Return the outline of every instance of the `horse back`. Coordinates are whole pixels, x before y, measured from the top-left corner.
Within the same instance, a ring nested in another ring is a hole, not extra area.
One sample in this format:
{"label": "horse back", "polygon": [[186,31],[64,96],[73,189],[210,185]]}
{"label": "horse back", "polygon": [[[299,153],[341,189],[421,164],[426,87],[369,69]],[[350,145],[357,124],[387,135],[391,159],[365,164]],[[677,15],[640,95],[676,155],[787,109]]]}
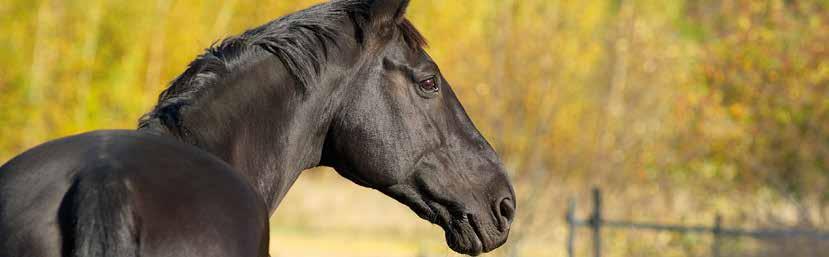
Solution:
{"label": "horse back", "polygon": [[263,256],[267,237],[267,215],[264,204],[245,179],[222,161],[203,151],[172,139],[130,131],[96,131],[53,141],[31,149],[0,167],[0,256]]}

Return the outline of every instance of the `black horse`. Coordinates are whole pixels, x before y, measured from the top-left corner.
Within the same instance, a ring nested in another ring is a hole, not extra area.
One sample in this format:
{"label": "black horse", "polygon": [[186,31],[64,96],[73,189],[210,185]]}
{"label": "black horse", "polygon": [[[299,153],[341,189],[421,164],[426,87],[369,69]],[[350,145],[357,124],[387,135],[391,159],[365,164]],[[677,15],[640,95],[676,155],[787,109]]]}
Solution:
{"label": "black horse", "polygon": [[408,0],[339,0],[311,7],[220,42],[198,58],[161,95],[156,108],[141,119],[139,131],[99,131],[62,139],[33,148],[0,167],[0,256],[85,256],[265,256],[267,251],[267,219],[303,170],[320,165],[334,167],[341,175],[362,186],[373,188],[409,206],[419,216],[444,228],[448,245],[455,251],[475,255],[495,249],[506,241],[515,210],[515,196],[498,156],[473,125],[435,63],[424,51],[425,41],[404,15]]}

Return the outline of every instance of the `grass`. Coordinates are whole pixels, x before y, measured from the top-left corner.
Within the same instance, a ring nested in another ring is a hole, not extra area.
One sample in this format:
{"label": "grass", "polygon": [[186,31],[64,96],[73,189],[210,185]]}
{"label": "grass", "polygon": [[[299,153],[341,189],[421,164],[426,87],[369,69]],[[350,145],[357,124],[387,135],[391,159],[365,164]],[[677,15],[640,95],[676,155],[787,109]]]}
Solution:
{"label": "grass", "polygon": [[377,191],[358,186],[340,177],[331,170],[321,169],[306,172],[297,182],[279,207],[271,222],[271,253],[273,257],[284,256],[306,257],[321,256],[365,257],[396,256],[450,256],[450,250],[446,247],[441,229],[419,218],[405,206],[384,195]]}

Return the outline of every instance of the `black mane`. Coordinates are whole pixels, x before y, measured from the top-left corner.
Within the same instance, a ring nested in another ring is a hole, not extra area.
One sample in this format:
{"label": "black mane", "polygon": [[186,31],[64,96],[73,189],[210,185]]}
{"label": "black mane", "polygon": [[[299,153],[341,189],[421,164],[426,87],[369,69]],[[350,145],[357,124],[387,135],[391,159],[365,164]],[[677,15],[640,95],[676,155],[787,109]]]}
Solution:
{"label": "black mane", "polygon": [[[180,112],[181,108],[192,104],[203,93],[218,84],[224,78],[236,71],[255,55],[272,54],[281,61],[300,87],[298,90],[306,90],[314,84],[328,56],[327,50],[330,44],[337,44],[337,38],[342,34],[338,28],[338,22],[345,18],[353,23],[357,31],[356,36],[358,42],[362,43],[364,34],[371,33],[368,18],[369,7],[364,0],[335,0],[283,17],[256,28],[247,31],[239,35],[227,38],[209,48],[190,63],[185,71],[170,83],[169,87],[160,94],[158,102],[154,109],[139,120],[139,129],[177,129],[181,126]],[[412,50],[419,50],[427,45],[426,40],[408,20],[403,20],[397,27],[402,38]],[[175,131],[181,135],[187,131]]]}

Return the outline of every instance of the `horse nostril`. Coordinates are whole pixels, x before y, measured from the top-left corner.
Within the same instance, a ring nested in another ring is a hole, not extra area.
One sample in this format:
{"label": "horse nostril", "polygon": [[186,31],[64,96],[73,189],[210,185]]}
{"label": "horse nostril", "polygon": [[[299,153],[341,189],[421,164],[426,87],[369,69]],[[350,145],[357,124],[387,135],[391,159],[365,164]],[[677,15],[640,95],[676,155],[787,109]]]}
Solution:
{"label": "horse nostril", "polygon": [[500,221],[502,230],[508,229],[510,225],[513,220],[515,212],[515,209],[513,200],[507,197],[502,199],[498,204],[499,216]]}

